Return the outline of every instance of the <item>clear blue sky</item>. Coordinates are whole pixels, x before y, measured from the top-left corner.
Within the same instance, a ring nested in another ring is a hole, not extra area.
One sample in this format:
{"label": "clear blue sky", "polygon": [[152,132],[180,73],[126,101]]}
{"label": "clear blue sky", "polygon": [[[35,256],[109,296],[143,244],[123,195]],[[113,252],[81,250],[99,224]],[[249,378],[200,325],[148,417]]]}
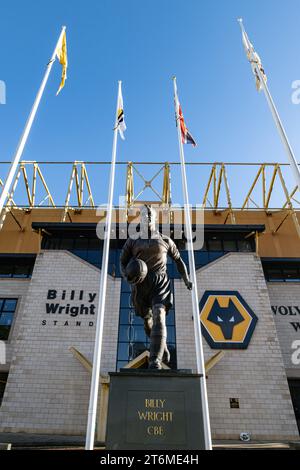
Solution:
{"label": "clear blue sky", "polygon": [[[189,0],[184,2],[177,0],[109,0],[63,1],[53,0],[49,2],[12,0],[1,4],[0,59],[0,79],[7,83],[7,105],[0,105],[0,161],[11,159],[42,77],[45,65],[51,55],[62,24],[67,26],[69,68],[66,86],[59,96],[55,96],[60,79],[61,67],[55,63],[22,159],[42,161],[111,160],[112,135],[118,79],[122,80],[127,129],[125,142],[118,142],[118,161],[178,161],[178,148],[174,117],[172,84],[171,77],[176,73],[180,99],[188,127],[198,143],[198,147],[185,146],[186,160],[192,162],[236,161],[255,162],[285,161],[285,154],[263,95],[256,92],[253,77],[242,46],[237,17],[242,16],[250,38],[261,57],[269,79],[269,85],[296,154],[300,158],[299,124],[300,120],[300,105],[291,104],[292,82],[300,78],[300,0],[233,0],[219,1]],[[188,171],[191,202],[200,202],[207,170]],[[49,173],[49,186],[59,204],[64,199],[67,184],[63,169],[60,174]],[[107,191],[107,170],[99,170],[90,176],[98,202],[105,202]],[[247,175],[244,180],[230,179],[235,202],[245,193]],[[174,170],[172,182],[173,201],[181,203],[179,174]],[[124,168],[117,173],[116,195],[124,192],[125,177]],[[3,170],[0,177],[5,178]]]}

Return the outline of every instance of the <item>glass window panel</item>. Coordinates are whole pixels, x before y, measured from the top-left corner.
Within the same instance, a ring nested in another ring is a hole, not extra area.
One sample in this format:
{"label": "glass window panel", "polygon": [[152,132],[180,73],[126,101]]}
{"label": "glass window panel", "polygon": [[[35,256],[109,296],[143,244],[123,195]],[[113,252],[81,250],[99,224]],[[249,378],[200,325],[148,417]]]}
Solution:
{"label": "glass window panel", "polygon": [[148,349],[146,343],[144,342],[136,342],[131,345],[131,351],[130,351],[132,355],[132,359],[136,358],[137,357],[141,354],[146,350]]}
{"label": "glass window panel", "polygon": [[146,335],[143,326],[133,326],[133,335],[132,340],[135,342],[145,342],[146,340]]}
{"label": "glass window panel", "polygon": [[144,325],[144,321],[142,317],[135,315],[134,311],[132,310],[131,309],[132,315],[132,324],[135,326],[142,326]]}
{"label": "glass window panel", "polygon": [[2,313],[0,316],[0,325],[9,326],[11,326],[13,319],[13,313],[11,312],[7,312],[9,313]]}
{"label": "glass window panel", "polygon": [[166,318],[166,322],[167,326],[174,326],[175,324],[175,314],[173,309],[169,311]]}
{"label": "glass window panel", "polygon": [[120,268],[119,263],[116,263],[114,267],[115,269],[115,276],[119,278],[121,277],[121,272]]}
{"label": "glass window panel", "polygon": [[108,272],[111,276],[116,277],[117,275],[117,269],[115,264],[113,263],[109,263],[108,266]]}
{"label": "glass window panel", "polygon": [[122,293],[130,293],[131,291],[131,287],[129,283],[123,280],[122,283],[122,288],[121,286]]}
{"label": "glass window panel", "polygon": [[0,340],[4,341],[8,339],[9,336],[10,326],[6,326],[0,325]]}
{"label": "glass window panel", "polygon": [[121,296],[120,302],[120,306],[123,308],[129,308],[130,306],[130,294],[126,293],[122,293]]}
{"label": "glass window panel", "polygon": [[167,332],[168,336],[168,342],[173,343],[175,343],[175,327],[169,327]]}
{"label": "glass window panel", "polygon": [[14,269],[13,265],[10,263],[5,263],[0,266],[0,277],[12,277],[12,276]]}
{"label": "glass window panel", "polygon": [[71,251],[73,252],[71,253],[73,253],[77,256],[85,260],[87,260],[87,250],[83,250],[75,249]]}
{"label": "glass window panel", "polygon": [[116,263],[117,259],[116,254],[116,250],[112,249],[114,250],[110,250],[109,255],[109,263],[117,264]]}
{"label": "glass window panel", "polygon": [[65,250],[71,250],[73,249],[74,241],[73,239],[66,238],[62,238],[61,241],[60,249]]}
{"label": "glass window panel", "polygon": [[118,348],[118,360],[128,361],[129,353],[129,343],[125,342],[127,343],[119,343]]}
{"label": "glass window panel", "polygon": [[209,254],[206,252],[200,251],[196,251],[194,254],[195,258],[195,262],[196,268],[200,267],[208,263],[209,258]]}
{"label": "glass window panel", "polygon": [[211,262],[223,256],[224,254],[224,252],[222,251],[220,252],[209,252],[209,261]]}
{"label": "glass window panel", "polygon": [[203,251],[207,251],[208,250],[207,243],[205,240],[203,243],[203,246],[201,250]]}
{"label": "glass window panel", "polygon": [[89,250],[87,253],[87,261],[93,264],[100,264],[102,260],[102,250],[101,252],[99,248],[98,250]]}
{"label": "glass window panel", "polygon": [[3,307],[3,311],[8,312],[8,311],[13,312],[14,312],[16,307],[17,301],[16,299],[5,299],[5,302]]}
{"label": "glass window panel", "polygon": [[283,280],[283,275],[282,270],[278,268],[279,269],[270,268],[272,269],[267,269],[266,274],[267,272],[267,277],[270,279],[274,279]]}
{"label": "glass window panel", "polygon": [[15,266],[13,277],[16,278],[27,278],[28,276],[29,270],[28,266]]}
{"label": "glass window panel", "polygon": [[220,240],[216,240],[210,239],[208,243],[209,249],[209,251],[222,251],[222,241]]}
{"label": "glass window panel", "polygon": [[246,240],[238,240],[238,251],[247,252],[252,252],[253,250],[253,248],[250,241]]}
{"label": "glass window panel", "polygon": [[120,325],[129,325],[131,322],[131,310],[129,309],[121,308],[120,311]]}
{"label": "glass window panel", "polygon": [[135,337],[135,328],[134,326],[126,325],[120,325],[119,332],[119,341],[122,342],[133,342]]}
{"label": "glass window panel", "polygon": [[169,344],[168,342],[168,347],[170,354],[171,357],[169,365],[172,369],[176,369],[177,365],[177,361],[176,346],[175,344]]}
{"label": "glass window panel", "polygon": [[177,269],[177,266],[175,265],[171,266],[168,267],[168,272],[170,279],[181,279],[181,276]]}
{"label": "glass window panel", "polygon": [[173,264],[171,264],[167,266],[167,271],[170,278],[174,278],[174,275],[178,274],[177,273],[177,268],[174,267]]}
{"label": "glass window panel", "polygon": [[1,312],[3,304],[4,304],[4,299],[0,299],[0,312]]}
{"label": "glass window panel", "polygon": [[52,238],[50,239],[49,240],[49,245],[50,245],[49,249],[57,250],[60,249],[61,239],[59,238]]}
{"label": "glass window panel", "polygon": [[298,273],[297,269],[283,269],[283,274],[286,279],[294,279],[299,277],[298,274]]}
{"label": "glass window panel", "polygon": [[127,365],[128,361],[118,361],[117,364],[117,370],[119,370],[125,366]]}
{"label": "glass window panel", "polygon": [[229,252],[233,252],[237,251],[237,245],[235,240],[223,240],[223,243],[224,251]]}
{"label": "glass window panel", "polygon": [[103,247],[103,242],[97,238],[91,238],[90,240],[89,238],[89,243],[88,248],[91,252],[93,250],[96,251],[102,251]]}
{"label": "glass window panel", "polygon": [[79,237],[74,239],[74,249],[87,250],[88,248],[88,239],[84,237]]}
{"label": "glass window panel", "polygon": [[188,252],[186,251],[182,251],[180,254],[183,260],[187,265],[188,263]]}

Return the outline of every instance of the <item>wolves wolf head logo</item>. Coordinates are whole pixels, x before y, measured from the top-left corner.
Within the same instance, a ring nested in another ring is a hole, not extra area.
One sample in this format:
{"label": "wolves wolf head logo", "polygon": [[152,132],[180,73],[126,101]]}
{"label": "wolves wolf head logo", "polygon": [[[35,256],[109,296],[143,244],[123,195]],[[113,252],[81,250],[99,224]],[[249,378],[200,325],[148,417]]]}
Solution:
{"label": "wolves wolf head logo", "polygon": [[245,320],[244,318],[236,307],[232,299],[229,300],[228,307],[221,307],[216,298],[207,319],[216,325],[220,326],[223,335],[226,340],[231,340],[233,336],[234,327],[239,324]]}

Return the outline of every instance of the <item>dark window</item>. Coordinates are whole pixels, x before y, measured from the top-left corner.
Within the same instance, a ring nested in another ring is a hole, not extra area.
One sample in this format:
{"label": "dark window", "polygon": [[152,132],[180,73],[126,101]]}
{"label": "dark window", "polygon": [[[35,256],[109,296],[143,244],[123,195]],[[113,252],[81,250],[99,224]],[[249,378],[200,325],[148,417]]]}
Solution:
{"label": "dark window", "polygon": [[300,434],[300,380],[298,379],[289,379],[288,381],[294,410],[297,423],[299,432]]}
{"label": "dark window", "polygon": [[211,262],[223,256],[224,254],[224,252],[222,251],[217,251],[213,252],[209,252],[209,262]]}
{"label": "dark window", "polygon": [[247,240],[238,240],[238,251],[243,252],[250,252],[254,251],[253,248],[251,241]]}
{"label": "dark window", "polygon": [[8,338],[17,304],[17,299],[4,298],[0,298],[0,340],[7,340]]}
{"label": "dark window", "polygon": [[27,257],[15,256],[0,256],[0,278],[29,278],[31,277],[35,260],[35,254]]}
{"label": "dark window", "polygon": [[300,260],[288,260],[274,259],[270,260],[266,258],[262,260],[265,277],[268,282],[300,282]]}
{"label": "dark window", "polygon": [[287,282],[292,281],[290,282],[300,281],[300,274],[299,270],[295,268],[293,269],[284,268],[283,271],[283,275],[286,281]]}
{"label": "dark window", "polygon": [[6,372],[0,372],[0,407],[3,399],[3,398],[6,386],[8,375],[8,373]]}
{"label": "dark window", "polygon": [[213,239],[212,239],[208,241],[209,252],[210,251],[214,251],[212,252],[219,251],[223,251],[222,242],[221,240]]}
{"label": "dark window", "polygon": [[[243,233],[210,233],[205,234],[206,239],[201,250],[194,251],[196,270],[222,256],[226,253],[240,251],[255,252],[255,243],[253,238],[245,240]],[[66,237],[59,234],[51,236],[44,236],[42,242],[42,249],[52,249],[57,250],[61,249],[68,250],[97,267],[101,269],[102,259],[103,241],[93,237],[91,234],[84,235],[80,235],[74,232]],[[123,239],[112,239],[110,246],[108,269],[109,274],[115,277],[121,277],[119,263],[121,248],[126,241]],[[170,278],[179,279],[180,277],[175,264],[170,258],[167,262],[167,268]],[[185,263],[188,264],[188,252],[184,249],[185,243],[181,240],[177,240],[176,242]]]}
{"label": "dark window", "polygon": [[225,252],[233,252],[237,251],[237,245],[236,240],[224,240],[223,243],[223,247]]}
{"label": "dark window", "polygon": [[267,276],[268,280],[276,281],[280,281],[284,280],[283,275],[283,273],[281,269],[279,267],[278,269],[274,268],[272,270],[272,268],[267,270]]}
{"label": "dark window", "polygon": [[209,254],[208,252],[200,251],[195,251],[194,256],[196,269],[209,263]]}
{"label": "dark window", "polygon": [[62,238],[61,240],[60,249],[65,250],[72,250],[74,245],[74,240],[72,239],[66,238]]}

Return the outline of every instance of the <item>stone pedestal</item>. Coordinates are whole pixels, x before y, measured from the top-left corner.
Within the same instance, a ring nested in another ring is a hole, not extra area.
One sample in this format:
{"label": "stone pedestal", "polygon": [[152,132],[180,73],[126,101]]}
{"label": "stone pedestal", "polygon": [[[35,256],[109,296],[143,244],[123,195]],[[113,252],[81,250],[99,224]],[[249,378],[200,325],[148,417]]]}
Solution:
{"label": "stone pedestal", "polygon": [[110,373],[110,385],[106,445],[107,450],[149,450],[166,450],[170,449],[191,450],[201,450],[205,448],[204,441],[200,383],[200,376],[189,371],[124,370],[118,373]]}

